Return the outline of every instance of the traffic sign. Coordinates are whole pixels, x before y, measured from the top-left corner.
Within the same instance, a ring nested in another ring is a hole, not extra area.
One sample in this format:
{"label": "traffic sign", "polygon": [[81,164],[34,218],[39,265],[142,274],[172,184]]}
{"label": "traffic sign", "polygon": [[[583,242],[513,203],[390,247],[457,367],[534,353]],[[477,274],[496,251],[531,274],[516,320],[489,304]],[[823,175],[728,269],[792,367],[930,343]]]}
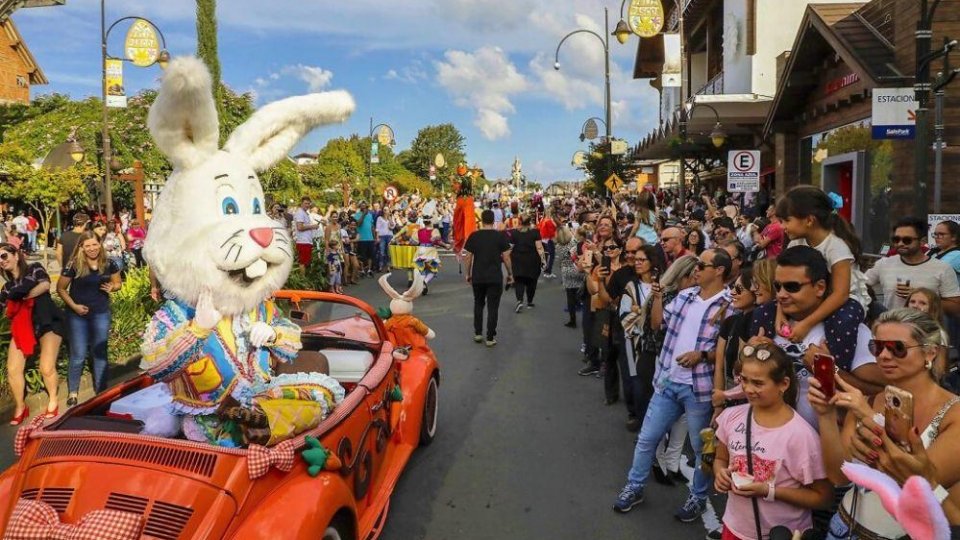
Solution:
{"label": "traffic sign", "polygon": [[429,167],[429,179],[432,180],[436,180],[436,166],[432,164]]}
{"label": "traffic sign", "polygon": [[612,173],[607,179],[604,184],[610,192],[616,193],[620,190],[624,183],[616,173]]}
{"label": "traffic sign", "polygon": [[387,185],[384,189],[383,193],[383,197],[387,202],[391,202],[395,200],[399,195],[399,191],[397,187],[392,185]]}
{"label": "traffic sign", "polygon": [[758,192],[760,187],[759,185],[760,167],[760,151],[756,150],[732,150],[728,152],[727,181],[727,192]]}
{"label": "traffic sign", "polygon": [[873,88],[871,130],[873,139],[911,139],[915,137],[917,104],[913,88]]}

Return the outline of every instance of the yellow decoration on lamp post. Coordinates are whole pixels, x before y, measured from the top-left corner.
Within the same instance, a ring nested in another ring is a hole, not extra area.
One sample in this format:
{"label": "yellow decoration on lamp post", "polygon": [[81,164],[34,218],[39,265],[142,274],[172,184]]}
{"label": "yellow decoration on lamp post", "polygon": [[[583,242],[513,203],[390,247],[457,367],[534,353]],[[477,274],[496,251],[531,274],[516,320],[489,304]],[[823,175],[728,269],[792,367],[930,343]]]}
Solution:
{"label": "yellow decoration on lamp post", "polygon": [[141,67],[147,67],[156,63],[160,55],[161,47],[156,30],[151,23],[143,19],[136,19],[127,32],[124,44],[124,49],[126,53],[126,57],[135,65]]}
{"label": "yellow decoration on lamp post", "polygon": [[[660,0],[631,0],[628,10],[627,23],[634,33],[643,38],[650,38],[661,32],[665,22],[665,16],[663,7]],[[626,41],[625,38],[622,43]]]}

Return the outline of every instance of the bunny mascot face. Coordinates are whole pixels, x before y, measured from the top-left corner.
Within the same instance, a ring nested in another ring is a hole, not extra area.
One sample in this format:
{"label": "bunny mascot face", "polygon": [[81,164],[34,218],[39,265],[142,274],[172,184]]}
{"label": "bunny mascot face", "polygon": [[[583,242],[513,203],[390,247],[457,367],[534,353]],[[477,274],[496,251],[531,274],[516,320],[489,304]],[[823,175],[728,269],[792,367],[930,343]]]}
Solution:
{"label": "bunny mascot face", "polygon": [[[282,159],[302,136],[319,125],[345,121],[355,107],[347,92],[329,92],[290,98],[266,105],[235,130],[222,149],[218,148],[219,129],[209,73],[200,59],[187,57],[174,59],[166,69],[158,96],[148,115],[150,134],[175,167],[162,190],[145,242],[144,254],[169,299],[153,317],[144,336],[142,368],[168,385],[173,396],[172,412],[184,420],[182,427],[187,438],[232,446],[251,443],[274,444],[316,425],[344,394],[338,382],[318,373],[272,376],[274,364],[292,361],[300,347],[299,328],[279,314],[269,297],[284,284],[292,265],[292,245],[288,230],[267,216],[263,192],[257,174]],[[275,425],[297,426],[289,432],[277,432]]]}
{"label": "bunny mascot face", "polygon": [[421,295],[424,288],[424,278],[419,272],[415,272],[412,286],[401,295],[388,283],[389,274],[385,274],[379,278],[379,284],[386,294],[391,298],[390,305],[391,317],[385,321],[385,326],[395,346],[424,352],[432,354],[426,342],[436,336],[434,331],[412,314],[414,300]]}

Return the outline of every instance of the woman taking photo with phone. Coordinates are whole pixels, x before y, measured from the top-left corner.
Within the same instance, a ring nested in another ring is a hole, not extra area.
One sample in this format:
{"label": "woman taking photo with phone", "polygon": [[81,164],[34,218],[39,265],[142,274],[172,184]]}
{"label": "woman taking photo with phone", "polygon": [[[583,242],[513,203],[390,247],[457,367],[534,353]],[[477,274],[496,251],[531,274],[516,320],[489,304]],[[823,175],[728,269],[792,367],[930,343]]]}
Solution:
{"label": "woman taking photo with phone", "polygon": [[11,338],[7,358],[7,373],[15,404],[15,410],[11,425],[20,425],[31,413],[25,403],[25,359],[39,350],[39,368],[49,399],[45,414],[49,419],[58,415],[58,387],[56,362],[64,331],[63,314],[50,297],[50,278],[40,263],[27,264],[23,251],[9,243],[0,243],[0,266],[5,282],[0,290],[0,301],[5,307],[7,316],[11,319]]}
{"label": "woman taking photo with phone", "polygon": [[[611,325],[618,322],[616,315],[618,307],[602,299],[599,290],[601,280],[607,288],[613,273],[620,269],[623,259],[623,247],[615,234],[597,244],[599,252],[599,263],[595,264],[586,279],[586,287],[590,297],[590,306],[593,313],[592,341],[599,350],[599,364],[605,368],[604,379],[605,404],[610,405],[619,400],[617,369],[617,349],[613,341],[614,333]],[[599,223],[605,222],[609,218],[603,217]]]}
{"label": "woman taking photo with phone", "polygon": [[107,344],[111,315],[109,294],[121,288],[120,271],[116,264],[106,257],[106,253],[94,232],[84,232],[78,240],[78,247],[70,264],[63,272],[57,283],[57,292],[69,309],[68,313],[70,358],[68,376],[68,393],[67,406],[74,406],[77,402],[81,377],[89,348],[93,361],[94,392],[99,393],[106,389],[108,360]]}
{"label": "woman taking photo with phone", "polygon": [[[960,460],[955,459],[960,451],[960,407],[954,407],[960,398],[937,385],[935,362],[941,346],[941,330],[939,324],[923,312],[908,308],[900,308],[882,313],[875,324],[869,347],[890,386],[870,401],[859,391],[837,376],[834,396],[825,395],[822,384],[811,377],[808,397],[811,405],[818,414],[821,443],[828,478],[836,485],[849,483],[840,468],[844,461],[855,459],[895,477],[887,467],[891,463],[884,445],[908,443],[908,431],[913,430],[920,438],[938,472],[938,482],[944,486],[953,486],[960,478]],[[845,495],[839,510],[830,523],[829,540],[845,540],[849,538],[898,538],[906,534],[896,520],[884,510],[875,492],[852,489]],[[842,429],[838,427],[838,407],[847,410]]]}
{"label": "woman taking photo with phone", "polygon": [[774,526],[785,526],[790,530],[804,531],[813,525],[811,510],[824,507],[830,502],[833,492],[822,463],[820,443],[816,432],[792,407],[796,401],[798,387],[792,361],[780,348],[771,343],[745,345],[739,356],[742,370],[741,381],[749,403],[729,408],[719,415],[716,428],[717,451],[713,467],[717,492],[729,494],[723,518],[723,539],[763,540]]}

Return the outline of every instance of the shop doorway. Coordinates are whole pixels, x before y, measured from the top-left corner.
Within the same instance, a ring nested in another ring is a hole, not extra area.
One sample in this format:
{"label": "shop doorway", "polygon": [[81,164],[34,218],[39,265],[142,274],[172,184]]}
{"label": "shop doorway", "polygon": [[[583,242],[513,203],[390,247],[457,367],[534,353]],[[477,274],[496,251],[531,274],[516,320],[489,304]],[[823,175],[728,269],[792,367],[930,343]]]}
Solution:
{"label": "shop doorway", "polygon": [[[838,194],[843,200],[843,207],[836,212],[853,225],[854,229],[858,231],[863,235],[868,235],[867,218],[870,193],[869,186],[868,169],[866,165],[866,151],[856,151],[829,157],[822,161],[822,183],[821,187],[825,192]],[[869,241],[865,236],[862,240]]]}

